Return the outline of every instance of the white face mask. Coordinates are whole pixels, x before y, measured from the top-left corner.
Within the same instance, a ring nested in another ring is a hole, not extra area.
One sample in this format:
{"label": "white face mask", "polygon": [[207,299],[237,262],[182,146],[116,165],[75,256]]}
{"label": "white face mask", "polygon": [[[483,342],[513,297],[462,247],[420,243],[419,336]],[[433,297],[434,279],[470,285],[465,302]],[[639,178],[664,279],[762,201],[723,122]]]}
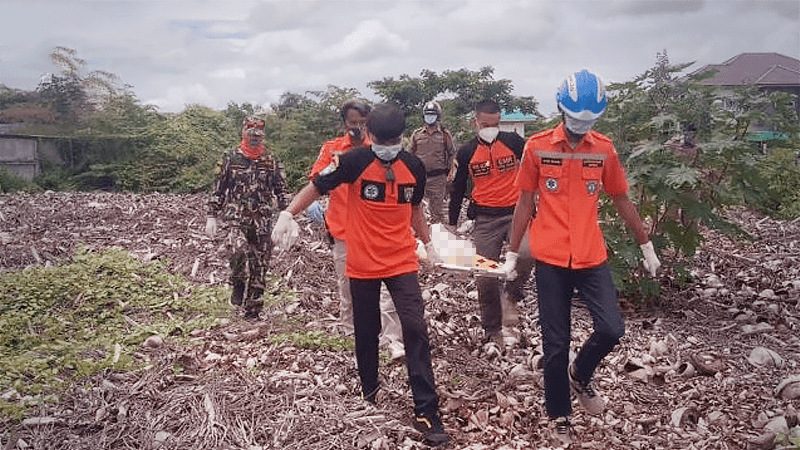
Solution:
{"label": "white face mask", "polygon": [[402,149],[402,144],[399,144],[387,146],[376,144],[372,144],[372,150],[375,155],[380,159],[384,161],[389,161],[393,160]]}
{"label": "white face mask", "polygon": [[494,141],[499,133],[499,128],[495,127],[487,127],[479,130],[478,135],[484,142],[491,143]]}
{"label": "white face mask", "polygon": [[564,113],[564,121],[566,129],[572,133],[576,135],[584,135],[590,131],[597,120],[585,121],[574,119]]}
{"label": "white face mask", "polygon": [[424,114],[423,119],[426,125],[431,125],[435,124],[438,118],[438,116],[434,114]]}

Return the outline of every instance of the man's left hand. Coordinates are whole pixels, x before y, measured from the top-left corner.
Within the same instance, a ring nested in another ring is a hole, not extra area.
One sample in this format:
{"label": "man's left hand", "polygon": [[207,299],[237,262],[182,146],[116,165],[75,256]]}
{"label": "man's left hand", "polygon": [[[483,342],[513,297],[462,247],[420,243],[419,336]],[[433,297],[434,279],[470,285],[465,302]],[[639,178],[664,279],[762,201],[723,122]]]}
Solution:
{"label": "man's left hand", "polygon": [[315,223],[319,225],[325,225],[325,220],[324,216],[325,212],[320,203],[315,200],[306,210],[306,215]]}
{"label": "man's left hand", "polygon": [[443,260],[436,250],[434,246],[432,241],[425,244],[425,249],[428,263],[434,266],[443,263]]}
{"label": "man's left hand", "polygon": [[285,210],[279,213],[278,220],[272,231],[271,237],[273,241],[281,252],[290,249],[299,236],[299,227],[293,218],[293,214]]}

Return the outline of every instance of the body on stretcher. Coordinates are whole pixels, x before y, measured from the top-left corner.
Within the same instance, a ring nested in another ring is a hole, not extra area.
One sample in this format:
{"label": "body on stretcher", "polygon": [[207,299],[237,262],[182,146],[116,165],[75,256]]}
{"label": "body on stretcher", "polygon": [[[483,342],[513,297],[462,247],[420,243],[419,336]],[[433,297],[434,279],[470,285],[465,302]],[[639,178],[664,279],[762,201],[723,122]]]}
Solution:
{"label": "body on stretcher", "polygon": [[[444,262],[435,266],[441,269],[450,272],[472,275],[487,276],[505,279],[506,275],[502,268],[502,264],[477,254],[473,243],[466,239],[460,238],[450,232],[439,223],[431,225],[431,237],[434,247]],[[422,258],[426,257],[424,247],[420,242],[418,246],[418,252]]]}

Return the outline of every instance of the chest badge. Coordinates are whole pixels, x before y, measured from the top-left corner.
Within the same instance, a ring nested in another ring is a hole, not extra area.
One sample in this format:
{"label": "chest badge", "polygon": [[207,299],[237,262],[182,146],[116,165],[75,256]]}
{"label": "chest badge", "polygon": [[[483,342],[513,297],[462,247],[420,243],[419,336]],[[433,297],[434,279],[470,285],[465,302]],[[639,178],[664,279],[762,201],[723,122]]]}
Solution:
{"label": "chest badge", "polygon": [[587,181],[586,184],[587,192],[589,195],[593,195],[597,193],[598,191],[598,182],[593,180],[591,181]]}
{"label": "chest badge", "polygon": [[362,191],[364,198],[371,200],[376,200],[379,195],[380,189],[374,184],[365,184]]}
{"label": "chest badge", "polygon": [[545,182],[545,186],[547,190],[551,192],[555,192],[558,190],[559,184],[558,179],[554,178],[548,178]]}
{"label": "chest badge", "polygon": [[406,204],[411,202],[413,198],[414,188],[412,187],[404,187],[402,191],[403,193],[403,198]]}

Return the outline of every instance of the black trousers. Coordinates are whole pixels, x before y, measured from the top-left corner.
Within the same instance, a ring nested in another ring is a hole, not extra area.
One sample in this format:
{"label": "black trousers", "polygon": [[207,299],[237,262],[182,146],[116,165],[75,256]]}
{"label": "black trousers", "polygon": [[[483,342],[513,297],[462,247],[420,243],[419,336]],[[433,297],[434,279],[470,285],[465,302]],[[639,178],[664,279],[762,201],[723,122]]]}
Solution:
{"label": "black trousers", "polygon": [[432,368],[427,327],[424,317],[424,308],[417,273],[410,273],[392,277],[379,279],[350,279],[354,318],[356,357],[363,393],[366,398],[373,398],[379,387],[378,374],[379,334],[381,330],[381,317],[379,304],[381,283],[385,284],[391,296],[401,323],[406,356],[406,364],[416,415],[431,414],[438,411],[438,400]]}
{"label": "black trousers", "polygon": [[571,412],[570,387],[567,373],[571,338],[571,304],[576,292],[585,303],[593,321],[593,332],[581,348],[574,362],[577,377],[582,380],[589,380],[604,357],[613,350],[625,332],[624,323],[618,304],[617,293],[607,264],[585,269],[568,269],[536,261],[536,278],[540,316],[539,320],[543,335],[545,404],[549,417],[568,416]]}

